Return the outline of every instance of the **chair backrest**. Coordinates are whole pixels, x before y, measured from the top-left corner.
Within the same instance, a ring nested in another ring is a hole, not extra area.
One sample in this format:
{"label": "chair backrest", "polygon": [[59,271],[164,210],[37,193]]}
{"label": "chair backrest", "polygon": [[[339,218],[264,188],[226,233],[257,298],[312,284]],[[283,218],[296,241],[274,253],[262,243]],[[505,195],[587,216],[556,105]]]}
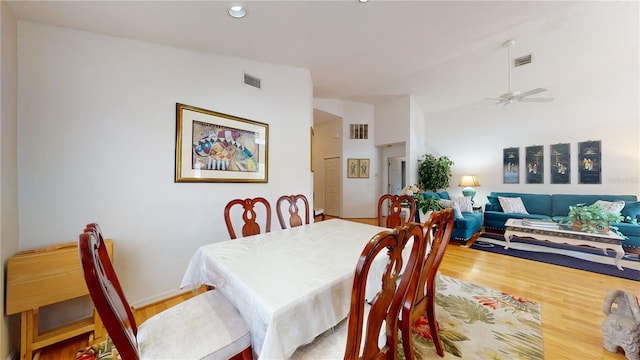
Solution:
{"label": "chair backrest", "polygon": [[276,208],[277,215],[282,229],[288,228],[284,215],[282,211],[282,203],[286,201],[288,205],[289,219],[289,227],[295,227],[300,226],[303,224],[301,216],[299,214],[299,210],[298,201],[300,200],[304,206],[304,210],[303,208],[305,218],[304,224],[310,224],[309,208],[309,204],[307,199],[302,193],[297,195],[284,195],[280,197],[277,201]]}
{"label": "chair backrest", "polygon": [[429,295],[435,294],[435,277],[446,250],[447,245],[450,239],[455,216],[453,208],[449,208],[439,211],[433,211],[423,227],[425,243],[428,244],[427,249],[427,254],[419,272],[419,278],[415,291],[409,291],[402,312],[403,319],[410,319],[410,325],[419,316],[425,312]]}
{"label": "chair backrest", "polygon": [[[402,227],[378,233],[367,244],[362,252],[357,264],[353,284],[348,322],[348,334],[344,359],[397,359],[398,327],[398,319],[407,293],[415,290],[426,247],[423,238],[423,230],[421,225],[416,223],[410,223]],[[380,290],[373,299],[368,299],[370,306],[369,313],[366,323],[364,318],[367,305],[366,293],[368,273],[373,262],[382,260],[375,257],[382,252],[386,252],[387,262],[382,275],[382,285]],[[411,250],[408,256],[403,256],[403,251],[413,237]],[[385,335],[386,343],[380,348],[379,340],[383,331]],[[398,280],[402,270],[403,262],[406,262],[404,273],[398,285]],[[385,321],[385,328],[381,327]]]}
{"label": "chair backrest", "polygon": [[130,307],[122,292],[120,284],[116,275],[97,225],[93,227],[88,226],[79,237],[78,249],[85,280],[93,303],[108,333],[120,355],[124,359],[139,359],[137,348],[137,326]]}
{"label": "chair backrest", "polygon": [[[412,222],[414,220],[416,209],[416,203],[412,196],[404,195],[396,195],[386,194],[379,197],[377,213],[378,226],[383,226],[389,228],[394,228],[403,224],[401,216],[402,210],[401,203],[406,202],[409,206],[410,211],[408,215],[407,222]],[[383,221],[383,209],[387,200],[389,203],[389,213],[385,223]]]}
{"label": "chair backrest", "polygon": [[255,197],[257,198],[237,199],[232,200],[226,205],[224,213],[226,225],[231,238],[232,240],[237,238],[231,219],[231,209],[237,205],[242,206],[243,210],[242,216],[244,223],[242,227],[242,237],[247,236],[260,234],[261,230],[260,226],[256,220],[257,216],[254,208],[256,204],[260,203],[264,205],[266,215],[265,232],[270,232],[271,222],[271,207],[268,201],[264,198],[260,197]]}

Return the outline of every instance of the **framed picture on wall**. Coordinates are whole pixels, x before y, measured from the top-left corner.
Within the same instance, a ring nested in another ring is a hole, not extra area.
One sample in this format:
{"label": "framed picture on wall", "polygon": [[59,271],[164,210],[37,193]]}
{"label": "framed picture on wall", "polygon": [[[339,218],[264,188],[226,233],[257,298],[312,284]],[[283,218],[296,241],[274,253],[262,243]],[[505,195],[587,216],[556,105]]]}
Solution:
{"label": "framed picture on wall", "polygon": [[370,168],[370,160],[368,159],[359,159],[359,178],[369,178]]}
{"label": "framed picture on wall", "polygon": [[543,184],[544,178],[544,151],[543,146],[528,146],[525,151],[526,157],[526,184]]}
{"label": "framed picture on wall", "polygon": [[350,178],[358,178],[359,176],[359,159],[350,158],[348,159],[347,160],[347,177]]}
{"label": "framed picture on wall", "polygon": [[503,149],[503,184],[519,184],[519,147],[514,147],[512,148],[507,148]]}
{"label": "framed picture on wall", "polygon": [[175,182],[247,182],[264,183],[268,182],[268,124],[177,103],[176,111]]}
{"label": "framed picture on wall", "polygon": [[602,168],[601,157],[601,141],[587,141],[578,143],[578,152],[579,184],[601,184],[601,172]]}
{"label": "framed picture on wall", "polygon": [[551,164],[550,168],[551,174],[551,184],[570,184],[570,143],[558,144],[550,145],[550,160]]}

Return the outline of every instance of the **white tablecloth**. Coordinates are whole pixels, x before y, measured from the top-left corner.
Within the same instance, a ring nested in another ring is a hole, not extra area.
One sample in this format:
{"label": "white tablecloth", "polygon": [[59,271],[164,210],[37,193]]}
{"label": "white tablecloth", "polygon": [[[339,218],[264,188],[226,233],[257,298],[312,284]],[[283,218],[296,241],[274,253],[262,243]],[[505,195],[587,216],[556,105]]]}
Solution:
{"label": "white tablecloth", "polygon": [[[183,278],[181,287],[196,287],[204,284],[213,285],[235,305],[245,320],[251,331],[253,349],[261,359],[285,359],[290,357],[298,346],[309,343],[318,335],[337,324],[349,314],[351,291],[356,263],[366,243],[377,233],[388,229],[337,219],[333,219],[304,226],[201,246],[194,255]],[[382,272],[382,268],[369,274],[369,278],[373,279]]]}

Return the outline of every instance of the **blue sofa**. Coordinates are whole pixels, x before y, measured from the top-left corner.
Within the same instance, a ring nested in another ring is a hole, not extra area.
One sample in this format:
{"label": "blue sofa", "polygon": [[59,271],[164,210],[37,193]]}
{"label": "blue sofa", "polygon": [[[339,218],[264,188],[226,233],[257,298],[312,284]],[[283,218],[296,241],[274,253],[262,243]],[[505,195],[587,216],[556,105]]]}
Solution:
{"label": "blue sofa", "polygon": [[[465,242],[469,240],[472,236],[480,231],[482,227],[482,213],[476,212],[462,212],[463,219],[456,218],[454,222],[454,227],[450,238]],[[428,197],[435,197],[439,199],[451,200],[451,199],[447,191],[440,192],[427,192],[423,193],[423,196]],[[419,215],[416,211],[416,221],[419,221]]]}
{"label": "blue sofa", "polygon": [[[502,192],[493,192],[487,196],[488,200],[485,206],[484,217],[484,225],[486,230],[505,230],[504,224],[508,218],[524,219],[522,218],[561,221],[568,215],[569,207],[583,203],[589,205],[599,200],[610,201],[625,201],[625,206],[621,212],[625,218],[636,219],[640,223],[640,203],[635,195],[603,195],[581,194],[537,194]],[[640,225],[625,222],[611,223],[611,225],[617,227],[619,231],[627,237],[622,243],[626,251],[637,253],[640,252]],[[520,197],[529,214],[504,213],[497,197]]]}

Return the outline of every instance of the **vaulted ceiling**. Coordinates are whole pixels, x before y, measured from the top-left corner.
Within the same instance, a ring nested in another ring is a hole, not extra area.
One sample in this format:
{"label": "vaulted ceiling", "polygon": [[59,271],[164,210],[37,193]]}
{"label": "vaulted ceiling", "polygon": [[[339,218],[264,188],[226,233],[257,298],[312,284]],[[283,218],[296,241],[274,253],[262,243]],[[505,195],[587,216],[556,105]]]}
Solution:
{"label": "vaulted ceiling", "polygon": [[[502,44],[506,40],[562,27],[565,20],[585,11],[597,12],[598,4],[589,2],[515,1],[388,1],[374,0],[364,3],[353,0],[332,1],[241,1],[249,13],[244,19],[235,19],[226,14],[230,2],[224,1],[6,1],[15,18],[151,42],[182,48],[310,69],[315,97],[352,100],[373,103],[396,96],[412,95],[425,111],[437,111],[447,106],[452,95],[438,97],[446,91],[446,84],[436,76],[438,67],[460,58],[471,57],[478,59],[477,73],[499,73],[491,93],[457,89],[453,91],[457,97],[480,100],[506,89],[506,54]],[[527,43],[514,46],[515,52],[528,52]]]}

